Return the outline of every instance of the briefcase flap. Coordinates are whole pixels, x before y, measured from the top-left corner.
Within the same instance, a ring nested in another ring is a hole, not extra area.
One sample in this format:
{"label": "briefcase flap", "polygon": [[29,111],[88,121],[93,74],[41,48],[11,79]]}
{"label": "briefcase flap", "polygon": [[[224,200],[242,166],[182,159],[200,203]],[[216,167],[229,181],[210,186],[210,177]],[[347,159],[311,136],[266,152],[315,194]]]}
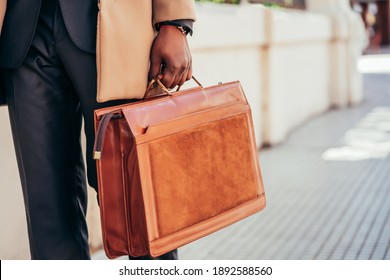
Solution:
{"label": "briefcase flap", "polygon": [[[235,81],[220,85],[213,86],[205,88],[197,87],[175,93],[171,96],[157,97],[152,100],[144,100],[117,107],[125,117],[132,132],[134,137],[143,134],[147,129],[151,125],[191,114],[197,112],[238,102],[242,104],[248,104],[239,81]],[[96,111],[96,117],[98,118],[103,115],[116,110],[116,106]]]}

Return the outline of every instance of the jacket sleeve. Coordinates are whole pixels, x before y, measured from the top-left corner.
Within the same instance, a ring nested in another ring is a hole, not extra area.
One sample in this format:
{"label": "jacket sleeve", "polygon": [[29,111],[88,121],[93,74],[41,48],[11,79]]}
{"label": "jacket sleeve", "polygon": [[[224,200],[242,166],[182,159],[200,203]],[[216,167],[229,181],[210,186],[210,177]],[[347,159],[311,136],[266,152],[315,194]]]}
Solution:
{"label": "jacket sleeve", "polygon": [[182,19],[196,21],[194,0],[153,0],[153,25],[162,22],[177,20],[184,20]]}

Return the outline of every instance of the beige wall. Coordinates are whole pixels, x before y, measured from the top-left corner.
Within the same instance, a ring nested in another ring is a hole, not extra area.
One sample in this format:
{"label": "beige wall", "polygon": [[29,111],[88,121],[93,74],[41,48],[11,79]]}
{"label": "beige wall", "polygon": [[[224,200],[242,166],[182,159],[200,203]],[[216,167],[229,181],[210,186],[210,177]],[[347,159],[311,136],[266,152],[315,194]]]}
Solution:
{"label": "beige wall", "polygon": [[0,107],[0,182],[0,259],[24,259],[29,258],[29,249],[28,245],[25,212],[22,197],[22,193],[17,168],[15,154],[11,137],[11,131],[8,118],[8,112],[6,107]]}

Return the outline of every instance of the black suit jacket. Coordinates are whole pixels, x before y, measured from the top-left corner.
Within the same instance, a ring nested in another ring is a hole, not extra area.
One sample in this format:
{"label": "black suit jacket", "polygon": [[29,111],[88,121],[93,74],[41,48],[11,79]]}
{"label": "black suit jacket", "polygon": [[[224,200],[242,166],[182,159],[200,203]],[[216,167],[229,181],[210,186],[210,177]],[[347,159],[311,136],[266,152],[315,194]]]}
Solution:
{"label": "black suit jacket", "polygon": [[[41,0],[7,0],[7,9],[2,32],[0,39],[0,68],[16,68],[21,64],[29,49],[34,35],[41,4]],[[61,10],[67,30],[73,43],[82,50],[89,53],[95,53],[96,43],[96,32],[98,8],[97,5],[98,0],[58,0],[60,4]]]}

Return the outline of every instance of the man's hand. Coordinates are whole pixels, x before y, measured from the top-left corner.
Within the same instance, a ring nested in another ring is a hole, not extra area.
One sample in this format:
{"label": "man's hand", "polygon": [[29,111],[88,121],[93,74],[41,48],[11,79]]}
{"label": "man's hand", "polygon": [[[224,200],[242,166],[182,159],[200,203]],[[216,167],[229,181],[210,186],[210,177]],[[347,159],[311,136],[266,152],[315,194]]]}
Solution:
{"label": "man's hand", "polygon": [[191,55],[186,37],[179,29],[173,26],[161,28],[153,44],[150,57],[151,65],[149,75],[150,80],[160,74],[164,75],[161,80],[166,87],[172,89],[178,85],[180,86],[192,77],[192,60]]}

